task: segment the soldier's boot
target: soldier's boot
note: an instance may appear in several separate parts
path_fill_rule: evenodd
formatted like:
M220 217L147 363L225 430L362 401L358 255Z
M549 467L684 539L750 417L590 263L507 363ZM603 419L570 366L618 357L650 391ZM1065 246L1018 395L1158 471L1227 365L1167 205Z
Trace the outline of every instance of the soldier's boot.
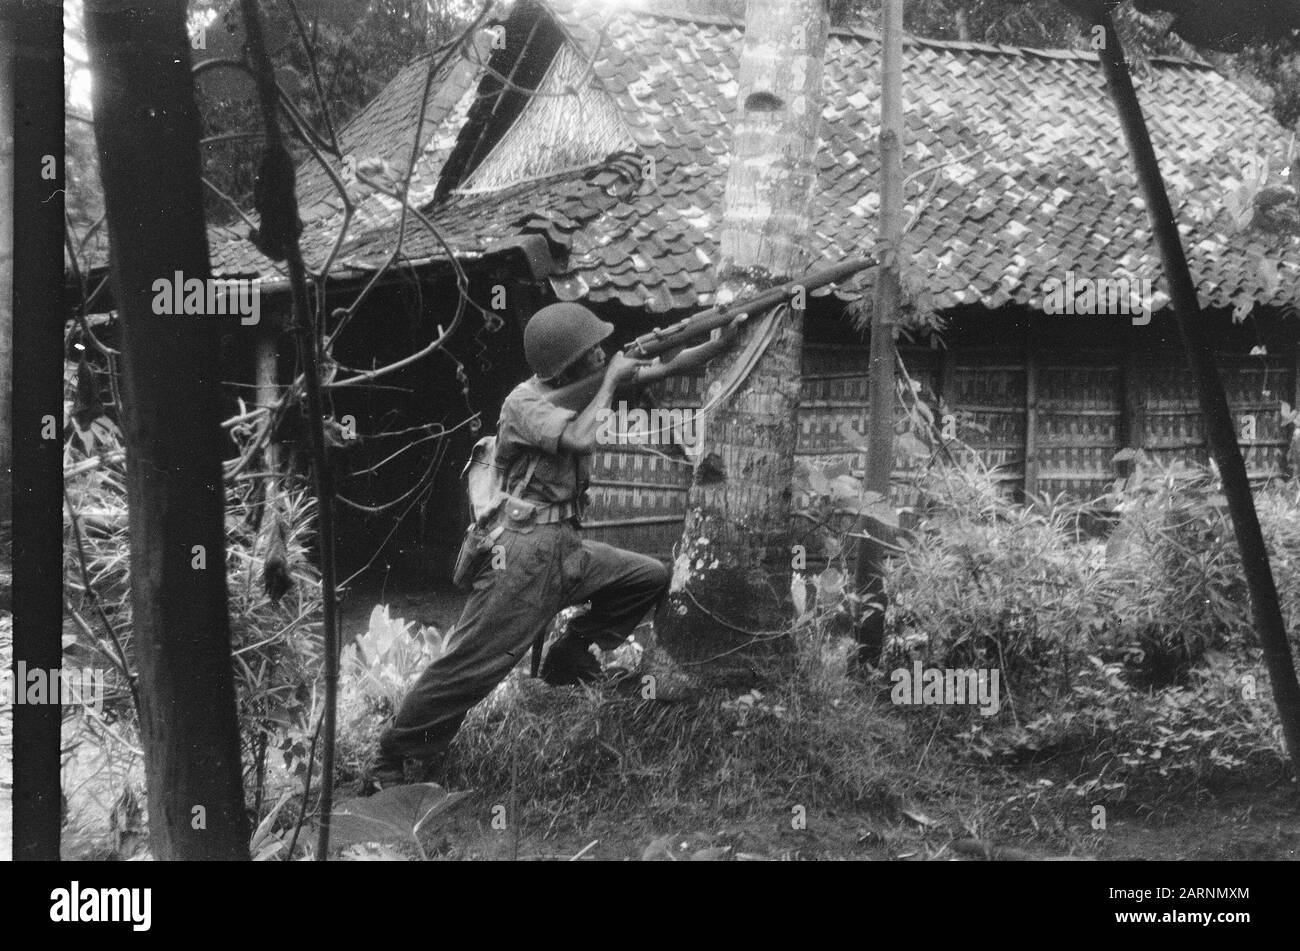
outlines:
M370 794L405 784L406 783L404 759L400 757L385 756L381 755L376 761L371 771L367 789Z
M448 755L444 752L430 759L412 760L412 769L417 779L407 780L407 762L405 758L381 755L374 764L366 787L369 794L414 782L426 783L433 782L441 784Z
M549 685L554 686L589 683L599 680L603 676L600 662L593 656L584 642L576 638L564 635L555 642L546 656L540 671L541 678Z

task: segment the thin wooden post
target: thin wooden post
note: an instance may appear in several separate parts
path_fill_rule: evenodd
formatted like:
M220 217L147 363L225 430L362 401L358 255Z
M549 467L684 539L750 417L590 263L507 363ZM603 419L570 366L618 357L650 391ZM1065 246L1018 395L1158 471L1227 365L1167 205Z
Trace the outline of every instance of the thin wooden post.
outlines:
M1294 768L1300 771L1300 688L1278 596L1245 465L1177 224L1153 145L1108 6L1099 0L1089 3L1071 3L1071 8L1089 17L1102 30L1103 42L1099 55L1107 83L1134 166L1169 285L1176 320L1188 363L1197 384L1198 399L1212 456L1218 467L1223 492L1228 504L1249 592L1255 629L1264 656L1288 753Z
M261 15L255 0L240 0L247 37L248 54L256 82L266 141L262 165L264 172L275 170L283 177L269 187L282 190L273 199L265 197L257 204L261 216L260 229L264 245L287 261L291 290L291 305L307 404L307 426L317 501L317 537L319 542L323 620L324 682L324 705L321 728L323 743L316 861L328 859L335 779L334 770L340 643L338 631L339 618L336 580L333 476L323 430L324 408L320 373L321 329L313 319L309 309L306 272L295 226L298 216L293 167L279 127L274 76L262 29Z
M1288 475L1292 477L1300 475L1300 420L1291 426L1291 439L1289 443L1289 450L1285 455L1284 461L1287 466ZM1293 361L1293 395L1292 410L1300 414L1300 340L1294 346Z
M934 376L934 390L936 398L941 404L944 400L945 389L949 368L949 352L947 346L934 346L937 338L932 335L931 340L936 351L936 358Z
M270 410L278 399L278 350L276 342L277 330L268 328L258 333L254 345L256 398L256 406ZM278 449L273 436L267 440L263 451L264 471L278 474ZM275 477L270 476L267 483L267 507L272 503L275 490Z
M1024 498L1026 502L1037 492L1039 467L1037 430L1038 422L1038 393L1036 341L1033 329L1033 319L1031 314L1027 319L1025 338L1025 449L1023 487Z
M878 270L870 337L870 411L864 488L880 494L889 505L894 455L894 421L896 348L892 333L901 298L898 255L903 231L902 120L901 73L903 21L901 0L882 0L881 130L880 134L881 182L880 240L887 252ZM883 606L859 619L854 635L858 645L857 661L871 664L880 658L884 639L884 575L888 550L871 539L883 533L885 527L866 517L859 519L858 530L860 534L855 572L855 588L866 598Z
M13 66L14 58L12 28L6 20L0 20L0 520L8 521L11 514L11 503L13 356L13 324L12 320L14 227L13 204L13 153L14 85Z
M1141 372L1141 362L1135 335L1130 328L1126 336L1127 344L1121 362L1121 427L1119 448L1128 448L1138 451L1145 446L1145 389ZM1126 477L1134 470L1135 466L1131 463L1120 463L1119 474Z

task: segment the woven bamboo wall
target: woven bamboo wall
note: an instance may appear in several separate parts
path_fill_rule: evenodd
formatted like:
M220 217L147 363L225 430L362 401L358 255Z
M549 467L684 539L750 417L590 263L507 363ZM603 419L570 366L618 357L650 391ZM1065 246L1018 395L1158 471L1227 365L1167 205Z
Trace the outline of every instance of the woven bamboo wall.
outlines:
M1290 435L1280 416L1279 401L1284 400L1294 406L1300 393L1296 378L1297 363L1277 355L1248 357L1236 356L1220 356L1219 363L1224 369L1224 380L1228 401L1238 424L1238 438L1241 443L1248 471L1252 478L1265 478L1287 470L1287 451ZM1243 421L1247 414L1255 416L1255 437L1249 440L1242 437Z
M869 359L869 347L806 343L804 348L796 460L812 466L824 467L839 461L847 464L854 475L861 477L865 469L866 457L860 447L865 443L869 420L868 379L865 372ZM939 352L930 348L902 347L900 351L909 376L921 387L921 399L928 399L935 390L939 363ZM908 488L909 475L917 463L900 453L895 459L893 472L895 505L908 505L914 501L914 493ZM907 414L902 403L895 406L895 423L900 423ZM794 501L797 508L807 501L797 494Z
M987 465L996 469L996 476L1011 494L1023 484L1026 447L1026 371L1023 351L1014 348L1000 347L965 347L947 352L940 394L957 419L957 436L977 452ZM965 450L955 450L954 454L960 461Z
M626 445L603 448L594 455L592 462L591 504L584 520L584 533L588 538L621 547L666 557L680 537L692 472L690 462L683 453L671 447ZM655 387L654 397L662 406L696 410L702 405L702 374L667 379Z
M1251 479L1262 479L1285 470L1288 435L1280 416L1280 400L1293 401L1296 388L1294 365L1283 355L1247 356L1220 353L1218 360L1229 404L1238 425L1238 436ZM1180 353L1160 354L1142 374L1139 385L1144 445L1155 457L1167 463L1177 457L1206 461L1207 454L1193 379L1182 364ZM1254 417L1255 439L1244 436L1248 415Z
M1078 497L1092 497L1102 493L1115 476L1113 456L1122 446L1123 400L1121 356L1115 351L1043 350L1032 354L1034 389L1026 398L1033 421L1035 440L1025 490L1053 495L1063 493Z
M1166 463L1176 457L1205 461L1206 453L1194 387L1180 351L1170 345L1138 346L1130 334L1089 331L1075 340L1050 322L1032 338L1016 329L995 339L959 336L949 351L903 346L899 352L922 397L937 411L940 397L957 418L959 437L993 467L1008 494L1022 499L1026 491L1095 498L1119 475L1112 457L1125 445L1139 446ZM593 504L586 524L590 538L665 556L679 538L692 468L682 456L666 459L661 448L625 447L598 453L594 465ZM805 343L796 461L821 467L840 460L860 477L866 464L859 437L866 432L869 413L867 385L868 347L864 344L829 344ZM1289 429L1281 421L1279 401L1298 402L1295 350L1258 356L1222 353L1217 357L1240 434L1247 415L1254 416L1255 439L1241 439L1251 477L1259 480L1286 472ZM663 405L697 408L702 403L700 377L666 381L659 396ZM912 504L906 459L896 459L894 502L899 505ZM796 492L796 510L805 502Z

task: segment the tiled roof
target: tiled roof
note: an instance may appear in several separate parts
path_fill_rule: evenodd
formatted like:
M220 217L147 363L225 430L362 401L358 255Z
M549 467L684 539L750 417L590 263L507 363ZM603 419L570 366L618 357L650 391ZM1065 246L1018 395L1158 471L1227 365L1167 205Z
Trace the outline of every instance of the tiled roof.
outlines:
M1159 258L1119 126L1094 54L911 39L904 54L906 214L917 219L908 239L935 311L966 303L1039 305L1044 281L1066 274L1162 279ZM430 211L458 254L482 254L513 234L543 230L560 249L563 272L551 280L559 298L622 302L656 311L710 304L717 282L718 241L742 28L729 20L580 5L584 0L549 0L547 5L591 69L583 75L612 101L635 148L655 159L654 178L639 180L639 162L622 159L510 185L499 191L451 196ZM1283 303L1295 298L1300 268L1284 262L1275 281L1261 273L1262 240L1235 232L1222 196L1242 181L1249 163L1268 156L1279 169L1284 132L1260 106L1212 68L1179 61L1156 60L1138 89L1178 218L1203 304ZM877 228L880 41L870 33L836 31L828 42L812 244L818 256L833 259L871 251ZM428 60L411 64L347 129L344 142L358 156L379 155L403 166ZM481 59L453 61L435 84L418 190L430 196L483 73ZM339 260L362 270L382 263L393 247L395 203L373 195L366 199ZM307 261L319 265L330 246L340 217L324 175L312 169L300 179ZM267 273L270 264L245 241L214 237L214 264L224 273ZM408 223L405 252L413 261L442 254L423 230ZM501 168L544 169L544 156L498 157ZM547 103L549 136L559 122L554 103ZM515 136L508 148L532 148L527 137ZM511 15L526 16L535 8L520 4Z

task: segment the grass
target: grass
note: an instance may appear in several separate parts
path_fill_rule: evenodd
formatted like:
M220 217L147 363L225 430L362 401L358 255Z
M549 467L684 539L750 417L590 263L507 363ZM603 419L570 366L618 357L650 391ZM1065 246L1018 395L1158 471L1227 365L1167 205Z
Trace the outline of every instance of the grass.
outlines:
M667 703L643 699L635 692L608 686L554 689L515 673L487 702L471 712L453 748L444 779L452 788L474 787L503 801L513 793L521 810L548 817L547 830L577 831L601 816L636 814L661 819L702 808L715 819L747 819L774 806L893 813L907 797L939 795L946 782L931 769L917 769L919 747L875 687L853 681L844 670L845 650L826 647L798 654L785 678L767 688L738 695L724 690L706 690L686 702Z
M667 833L696 849L723 846L768 857L947 859L971 843L1012 844L1022 857L1089 856L1139 857L1163 848L1170 858L1228 848L1243 833L1267 839L1267 823L1294 813L1286 794L1293 784L1252 774L1249 791L1226 775L1171 796L1143 782L1118 794L1078 784L1083 757L1059 752L1020 762L981 761L959 735L980 717L970 709L892 706L879 678L859 684L821 654L801 657L790 676L755 695L718 690L675 704L647 701L612 688L549 688L517 671L488 701L470 713L440 780L447 788L476 790L470 818L431 831L429 852L448 858L511 858L511 837L489 827L490 810L502 804L520 820L514 852L570 858L596 839L598 857L636 857ZM1230 814L1244 797L1260 805L1259 823ZM808 834L791 832L790 820L797 805L809 816ZM1097 805L1104 805L1111 831L1094 826Z

